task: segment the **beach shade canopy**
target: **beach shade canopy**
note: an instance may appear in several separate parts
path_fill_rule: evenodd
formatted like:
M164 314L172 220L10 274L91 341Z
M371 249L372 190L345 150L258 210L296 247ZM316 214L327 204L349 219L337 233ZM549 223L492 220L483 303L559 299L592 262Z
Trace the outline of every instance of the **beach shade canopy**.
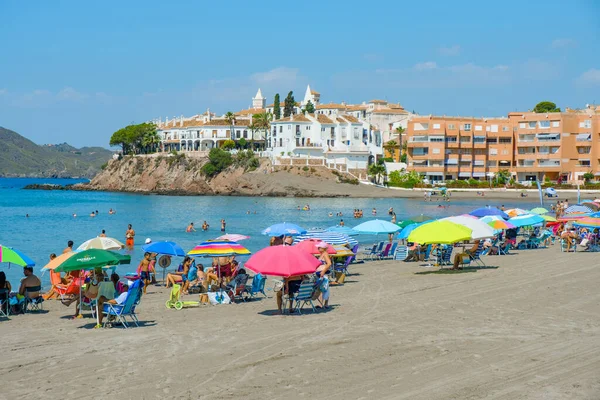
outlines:
M285 223L274 224L262 231L262 235L273 236L294 236L304 234L308 231L305 229L295 224L284 222Z
M131 260L131 256L127 255L123 255L113 251L97 249L91 249L67 253L59 256L49 262L43 269L59 272L67 272L81 270L90 270L103 267L109 265L130 264Z
M239 242L239 241L248 239L251 237L239 234L225 234L215 239L218 240L226 240L235 242Z
M574 205L570 206L566 209L565 210L565 214L574 213L592 213L593 211L592 209L584 205L576 204L578 205Z
M415 223L415 221L408 219L403 221L402 221L396 224L401 228L404 228Z
M35 266L35 262L19 250L9 247L0 245L0 263L5 263L14 264L25 267L26 266L30 267Z
M318 239L305 239L294 245L295 246L310 254L316 255L320 253L316 245L320 243L325 243L327 247L328 254L336 254L337 252L334 247L330 244L322 241Z
M112 250L119 250L125 247L123 243L113 238L107 237L95 237L97 238L90 239L81 244L77 249L78 251L91 249Z
M531 209L530 212L531 213L540 215L545 214L549 212L550 211L545 208L541 207L538 207Z
M499 209L495 207L483 207L474 210L468 214L476 217L493 216L499 216L505 219L508 219L509 217L506 213Z
M415 222L423 222L431 220L434 220L434 218L423 214L419 214L421 215L414 216L408 219Z
M354 236L360 234L353 229L353 228L345 226L333 226L325 229L325 232L331 232L340 233L344 234L348 236Z
M515 226L509 222L502 219L498 219L496 220L492 220L486 223L496 232L498 232L502 230L515 228Z
M357 240L347 235L340 233L321 231L307 231L307 233L302 235L297 236L294 238L294 242L297 243L306 239L316 239L321 240L332 245L339 245L348 244L351 246L358 244Z
M540 215L534 214L522 214L524 215L519 215L509 219L508 221L517 227L531 226L543 223L545 221Z
M264 275L287 277L308 274L313 274L321 263L316 257L296 246L269 246L257 252L246 261L244 267L249 269L256 273L260 273Z
M367 234L373 234L394 233L400 230L400 227L396 224L384 220L377 219L365 222L354 227L354 230L360 233Z
M185 256L185 252L177 243L170 241L160 241L154 242L142 246L142 250L146 252L154 253L164 255L181 257Z
M215 240L213 241L207 241L200 244L187 253L188 255L198 257L221 257L239 255L251 255L250 251L241 245L235 242L219 240Z
M414 222L411 224L406 226L400 231L398 235L398 239L407 239L411 232L416 228L422 224L420 223L414 223Z
M514 208L512 209L506 210L506 213L510 218L522 215L528 214L530 213L526 210L519 208Z
M600 228L600 218L590 217L585 217L583 218L573 222L573 225L582 227L593 228Z
M544 215L539 215L547 222L557 222L557 220L556 218L549 215L543 214Z
M460 216L454 216L441 219L440 221L449 221L468 228L471 229L471 234L470 238L474 240L488 238L493 237L495 234L494 230L486 223L478 219L472 217Z
M441 244L448 244L471 239L472 234L472 230L465 226L444 220L439 220L430 223L422 224L411 232L407 239L410 242L422 244L428 244L432 243Z

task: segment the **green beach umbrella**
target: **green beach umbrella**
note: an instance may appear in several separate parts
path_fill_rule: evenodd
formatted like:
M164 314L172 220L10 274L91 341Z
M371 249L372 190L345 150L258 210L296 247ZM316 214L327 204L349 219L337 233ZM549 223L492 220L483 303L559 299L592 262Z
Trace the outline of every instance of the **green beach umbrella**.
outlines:
M472 233L471 229L459 224L444 220L433 221L419 226L411 232L407 239L408 242L413 242L423 244L429 244L433 243L438 244L448 244L471 239Z
M401 228L405 228L407 226L415 223L415 221L408 219L403 221L402 221L396 224Z
M541 207L537 207L530 210L530 212L534 214L539 214L537 215L545 214L549 212L550 211L545 208Z
M426 215L421 214L410 218L411 221L416 222L423 222L431 220L435 219L434 218Z
M68 257L53 268L48 266L45 268L60 272L67 272L81 270L90 270L108 265L130 264L131 260L131 256L127 255L122 255L114 251L95 249L90 249L82 251L70 253L69 257Z

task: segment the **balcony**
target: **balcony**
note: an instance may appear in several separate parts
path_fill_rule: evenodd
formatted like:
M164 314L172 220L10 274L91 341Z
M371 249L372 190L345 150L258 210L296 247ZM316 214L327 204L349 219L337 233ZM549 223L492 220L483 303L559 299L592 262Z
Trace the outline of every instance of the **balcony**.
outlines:
M576 137L576 141L579 142L590 142L592 141L592 137L591 133L584 133L582 134L578 134Z
M545 167L543 168L555 167L559 168L561 164L560 160L551 160L542 159L538 160L538 167Z

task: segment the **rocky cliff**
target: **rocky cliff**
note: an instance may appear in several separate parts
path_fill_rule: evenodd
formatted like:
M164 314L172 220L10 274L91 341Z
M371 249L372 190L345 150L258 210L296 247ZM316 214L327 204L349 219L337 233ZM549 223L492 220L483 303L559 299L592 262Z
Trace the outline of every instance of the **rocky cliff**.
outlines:
M75 189L163 194L192 195L222 195L267 196L320 197L378 197L385 193L371 186L359 185L355 182L347 184L349 178L323 167L313 167L285 166L273 167L268 159L261 159L259 167L252 171L248 171L243 168L232 166L210 179L204 176L200 168L209 161L205 158L187 157L180 154L165 156L128 156L120 160L111 160L105 168L88 184L77 185Z

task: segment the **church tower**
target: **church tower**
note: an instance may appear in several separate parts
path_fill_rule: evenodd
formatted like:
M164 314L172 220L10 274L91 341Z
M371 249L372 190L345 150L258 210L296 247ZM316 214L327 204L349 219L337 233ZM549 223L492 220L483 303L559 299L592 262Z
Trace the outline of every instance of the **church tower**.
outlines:
M255 109L264 109L266 105L266 99L262 96L261 89L259 88L255 96L252 100L252 108Z

